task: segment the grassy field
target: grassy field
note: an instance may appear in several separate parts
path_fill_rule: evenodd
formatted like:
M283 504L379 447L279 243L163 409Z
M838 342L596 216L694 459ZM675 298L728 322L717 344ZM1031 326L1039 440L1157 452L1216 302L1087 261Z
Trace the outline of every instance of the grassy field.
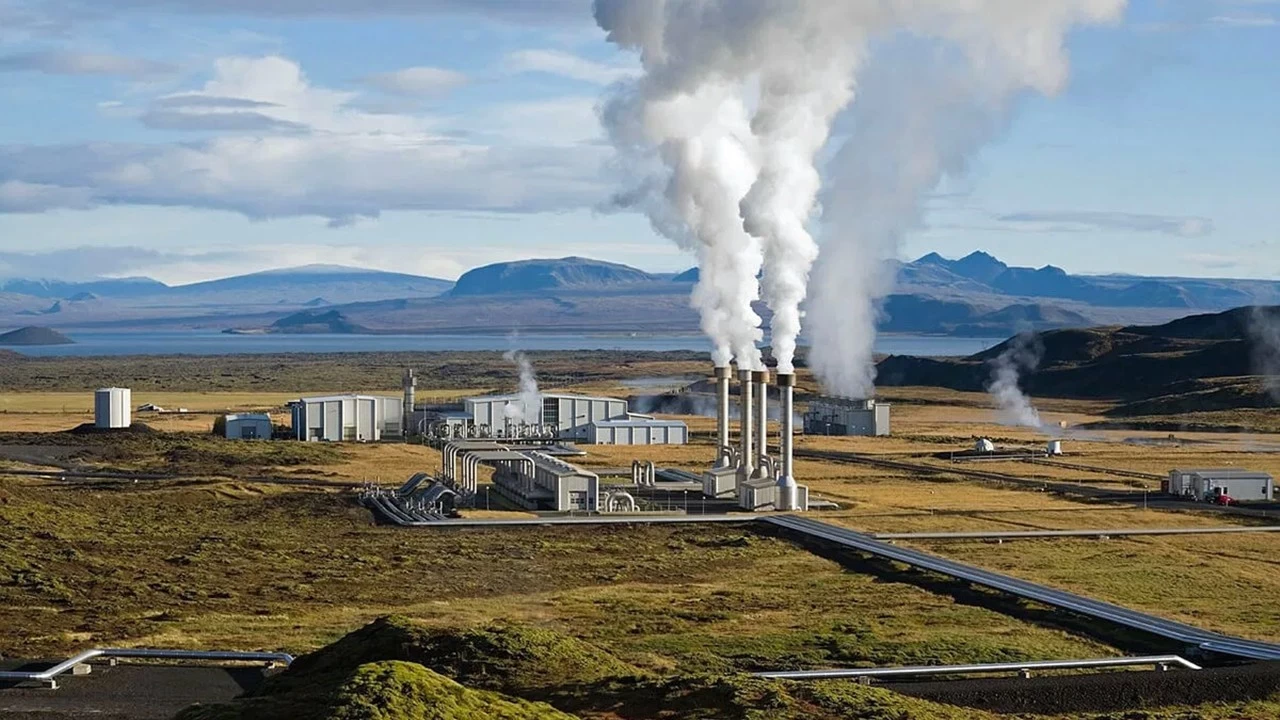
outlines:
M245 483L177 483L73 488L21 480L0 480L0 579L0 654L30 656L103 644L308 650L378 615L398 612L437 625L464 626L498 619L539 623L595 642L645 668L750 669L864 662L878 664L1106 655L1118 651L1064 630L1037 626L911 586L853 573L784 542L731 528L534 529L517 531L414 532L372 526L368 514L342 495L323 491L288 491Z

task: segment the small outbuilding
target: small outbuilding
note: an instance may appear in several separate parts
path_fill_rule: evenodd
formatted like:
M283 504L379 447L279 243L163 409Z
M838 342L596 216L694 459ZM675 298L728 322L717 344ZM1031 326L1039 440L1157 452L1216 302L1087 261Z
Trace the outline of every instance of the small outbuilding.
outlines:
M242 413L238 414L229 414L224 417L224 429L225 437L229 439L254 440L270 440L273 435L273 425L269 415L262 413Z
M117 387L98 389L95 393L94 411L95 427L99 429L122 429L131 427L131 389Z

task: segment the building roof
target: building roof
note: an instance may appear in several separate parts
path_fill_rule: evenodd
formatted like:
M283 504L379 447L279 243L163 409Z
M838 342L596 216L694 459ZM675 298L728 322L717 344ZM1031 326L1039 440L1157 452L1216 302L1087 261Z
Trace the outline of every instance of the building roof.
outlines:
M598 396L590 396L577 394L557 393L542 393L538 396L542 399L569 399L626 403L624 399ZM499 395L479 396L467 398L465 402L477 403L482 402L512 402L524 399L518 394L501 394Z
M352 399L375 399L401 401L403 399L398 396L389 396L351 393L347 394L332 395L303 397L292 403L311 403L337 401Z
M224 417L227 422L252 420L253 421L260 421L271 422L271 417L265 413L236 413L234 414L228 414Z
M1175 473L1226 479L1241 478L1263 478L1272 479L1271 474L1261 471L1255 471L1232 468L1220 468L1218 469L1174 469Z
M640 417L631 417L623 419L602 420L593 422L589 425L599 428L651 427L674 427L687 428L687 424L682 421Z
M584 476L598 479L599 476L595 473L541 452L535 451L527 451L522 454L532 460L537 468L550 472L560 477L573 476Z

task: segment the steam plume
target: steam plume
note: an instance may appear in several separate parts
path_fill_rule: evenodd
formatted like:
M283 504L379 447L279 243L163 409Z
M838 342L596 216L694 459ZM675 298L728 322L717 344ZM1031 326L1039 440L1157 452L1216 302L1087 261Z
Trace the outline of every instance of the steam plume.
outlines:
M1250 315L1250 334L1254 342L1254 362L1258 372L1264 376L1266 387L1273 400L1280 404L1280 307L1259 307L1255 306Z
M625 166L653 170L629 204L645 208L656 230L698 253L703 282L693 296L718 355L752 359L760 321L749 307L760 291L753 271L764 264L764 296L773 311L772 335L780 365L789 370L814 257L821 259L808 309L814 346L810 361L830 392L864 396L872 393L871 353L878 302L894 281L886 261L894 257L900 237L918 222L921 198L946 175L963 171L965 159L1004 126L1013 99L1024 90L1057 93L1067 78L1064 37L1074 25L1116 19L1126 0L886 0L850 2L806 0L595 0L595 19L617 46L638 51L645 74L619 89L602 114ZM828 144L834 120L863 83L870 87L853 102L853 128L837 146L823 200L824 242L820 255L806 227L821 185L814 161Z
M1001 423L1041 429L1043 424L1038 412L1033 406L1030 399L1019 387L1019 377L1025 371L1034 370L1040 361L1042 352L1037 336L1033 333L1023 333L1011 340L1008 347L992 362L992 375L988 390L995 399L1001 411Z
M504 409L504 414L508 420L530 424L539 422L541 406L541 396L533 367L527 356L522 352L515 350L510 350L504 354L504 359L516 365L519 373L519 403L508 403Z

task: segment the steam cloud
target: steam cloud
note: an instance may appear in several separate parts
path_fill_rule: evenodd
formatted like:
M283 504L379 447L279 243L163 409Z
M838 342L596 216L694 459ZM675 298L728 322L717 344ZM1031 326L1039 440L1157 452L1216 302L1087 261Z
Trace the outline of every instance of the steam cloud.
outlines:
M522 352L515 350L510 350L504 354L503 358L517 366L519 374L519 398L518 402L507 403L504 409L505 416L508 420L528 424L535 424L539 422L539 418L541 406L541 396L533 367L527 356Z
M1033 370L1039 364L1042 352L1036 335L1032 333L1023 333L1011 340L1009 345L992 363L992 375L988 390L995 399L1001 411L1001 423L1036 428L1044 427L1038 412L1033 406L1030 399L1020 388L1019 379L1022 372Z
M1280 307L1254 307L1251 313L1249 330L1254 342L1254 362L1258 372L1263 375L1267 390L1276 403L1280 403Z
M771 336L780 371L790 371L812 267L818 261L807 311L813 346L809 361L829 392L867 397L874 391L872 356L878 300L891 290L898 241L919 221L921 198L947 175L963 172L966 158L1005 126L1014 97L1027 90L1056 94L1067 80L1064 36L1076 25L1118 19L1126 0L968 0L881 0L865 2L802 0L594 0L595 18L615 45L639 52L644 74L618 87L601 115L623 166L644 178L619 204L644 209L656 230L697 253L702 277L692 300L715 347L715 361L759 365L760 320L750 304L762 295L772 311ZM823 243L820 251L809 230L822 186L816 158L832 152L822 199ZM852 128L840 131L838 122L847 106Z

